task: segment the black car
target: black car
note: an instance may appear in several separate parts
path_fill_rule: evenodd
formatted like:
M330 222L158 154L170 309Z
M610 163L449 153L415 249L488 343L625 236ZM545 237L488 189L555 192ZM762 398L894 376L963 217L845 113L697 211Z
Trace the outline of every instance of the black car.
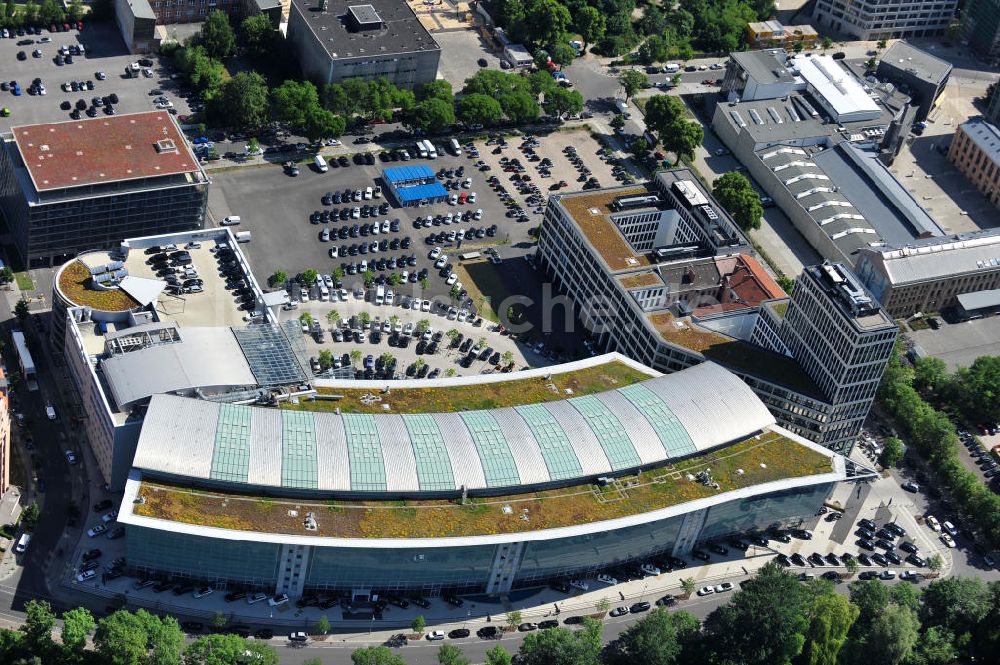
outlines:
M805 559L800 553L795 553L789 557L792 562L797 566L801 567L806 565Z
M254 637L259 640L268 640L272 639L274 634L271 629L264 628L258 630L254 632Z
M781 565L788 568L791 564L789 557L783 553L779 553L775 558L777 562Z
M646 601L642 601L632 604L629 609L630 613L634 614L643 612L647 611L651 608L651 604Z
M411 596L410 599L411 602L421 608L426 609L430 607L431 603L422 597L418 596Z
M485 626L476 631L477 636L482 639L495 639L501 635L498 628L494 626Z
M710 557L707 553L703 551L698 549L693 549L691 555L695 558L704 561L709 561Z
M542 621L538 623L538 629L544 630L553 628L558 627L559 623L558 620L552 620L548 620Z
M113 502L108 499L104 499L93 505L93 510L96 512L100 512L106 510L112 506Z
M869 556L864 553L860 553L857 558L860 565L867 566L871 566L872 562Z
M470 630L463 628L453 630L448 633L448 637L451 639L456 639L465 638L470 636Z
M888 561L886 557L879 553L876 553L871 556L871 558L873 561L884 567L888 566Z
M859 526L874 532L877 528L876 524L871 520L867 519L863 519L858 522Z
M85 552L82 556L82 560L86 562L98 558L102 555L102 550L95 548Z
M905 541L899 545L899 549L903 550L904 552L913 553L918 553L918 547L910 541Z
M866 550L873 551L875 547L874 542L868 539L859 539L855 542L859 547Z

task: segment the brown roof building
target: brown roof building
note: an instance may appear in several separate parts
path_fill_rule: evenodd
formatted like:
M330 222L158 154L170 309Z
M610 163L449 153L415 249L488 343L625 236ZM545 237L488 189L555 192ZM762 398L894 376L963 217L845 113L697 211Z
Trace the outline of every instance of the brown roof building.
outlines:
M113 246L120 238L202 228L209 182L173 118L165 110L125 115L15 127L2 136L0 155L0 198L19 253L32 266L57 264L83 250Z

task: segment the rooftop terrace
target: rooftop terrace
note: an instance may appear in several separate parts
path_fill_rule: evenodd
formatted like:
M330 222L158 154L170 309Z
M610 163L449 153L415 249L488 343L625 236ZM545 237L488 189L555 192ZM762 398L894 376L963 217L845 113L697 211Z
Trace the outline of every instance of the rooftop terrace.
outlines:
M588 524L638 515L764 483L812 476L835 471L830 456L772 430L728 446L632 476L621 477L606 487L584 484L553 490L468 500L464 506L458 501L330 501L314 503L198 490L143 480L137 490L146 503L131 505L133 515L206 527L314 537L364 538L439 538L518 533ZM693 480L689 475L709 468L718 489ZM318 529L308 532L303 526L304 513L314 511Z

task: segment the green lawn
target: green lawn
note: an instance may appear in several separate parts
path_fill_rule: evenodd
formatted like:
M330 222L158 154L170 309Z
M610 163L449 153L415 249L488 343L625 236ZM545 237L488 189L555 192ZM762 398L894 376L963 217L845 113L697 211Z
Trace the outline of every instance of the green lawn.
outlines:
M19 289L22 291L30 291L34 289L34 285L33 281L28 273L25 270L24 272L15 272L15 280Z

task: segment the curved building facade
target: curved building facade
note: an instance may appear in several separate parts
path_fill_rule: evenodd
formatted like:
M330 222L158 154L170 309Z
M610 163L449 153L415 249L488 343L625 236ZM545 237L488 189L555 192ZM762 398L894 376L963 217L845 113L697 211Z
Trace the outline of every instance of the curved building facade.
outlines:
M497 593L555 578L582 575L627 563L687 554L699 540L798 524L813 516L834 483L845 478L843 457L777 427L766 408L740 379L715 364L707 363L667 376L636 375L618 388L570 397L552 390L553 400L533 390L551 376L540 370L502 378L459 379L451 382L398 382L389 394L381 384L360 397L369 404L379 395L382 413L354 413L349 391L364 390L364 381L331 387L339 407L325 412L232 405L166 395L151 398L118 521L127 526L127 560L135 573L298 595L314 590L452 590ZM417 389L426 404L443 405L435 391L460 382L499 382L510 383L509 402L490 409L420 413L407 403L406 389Z

